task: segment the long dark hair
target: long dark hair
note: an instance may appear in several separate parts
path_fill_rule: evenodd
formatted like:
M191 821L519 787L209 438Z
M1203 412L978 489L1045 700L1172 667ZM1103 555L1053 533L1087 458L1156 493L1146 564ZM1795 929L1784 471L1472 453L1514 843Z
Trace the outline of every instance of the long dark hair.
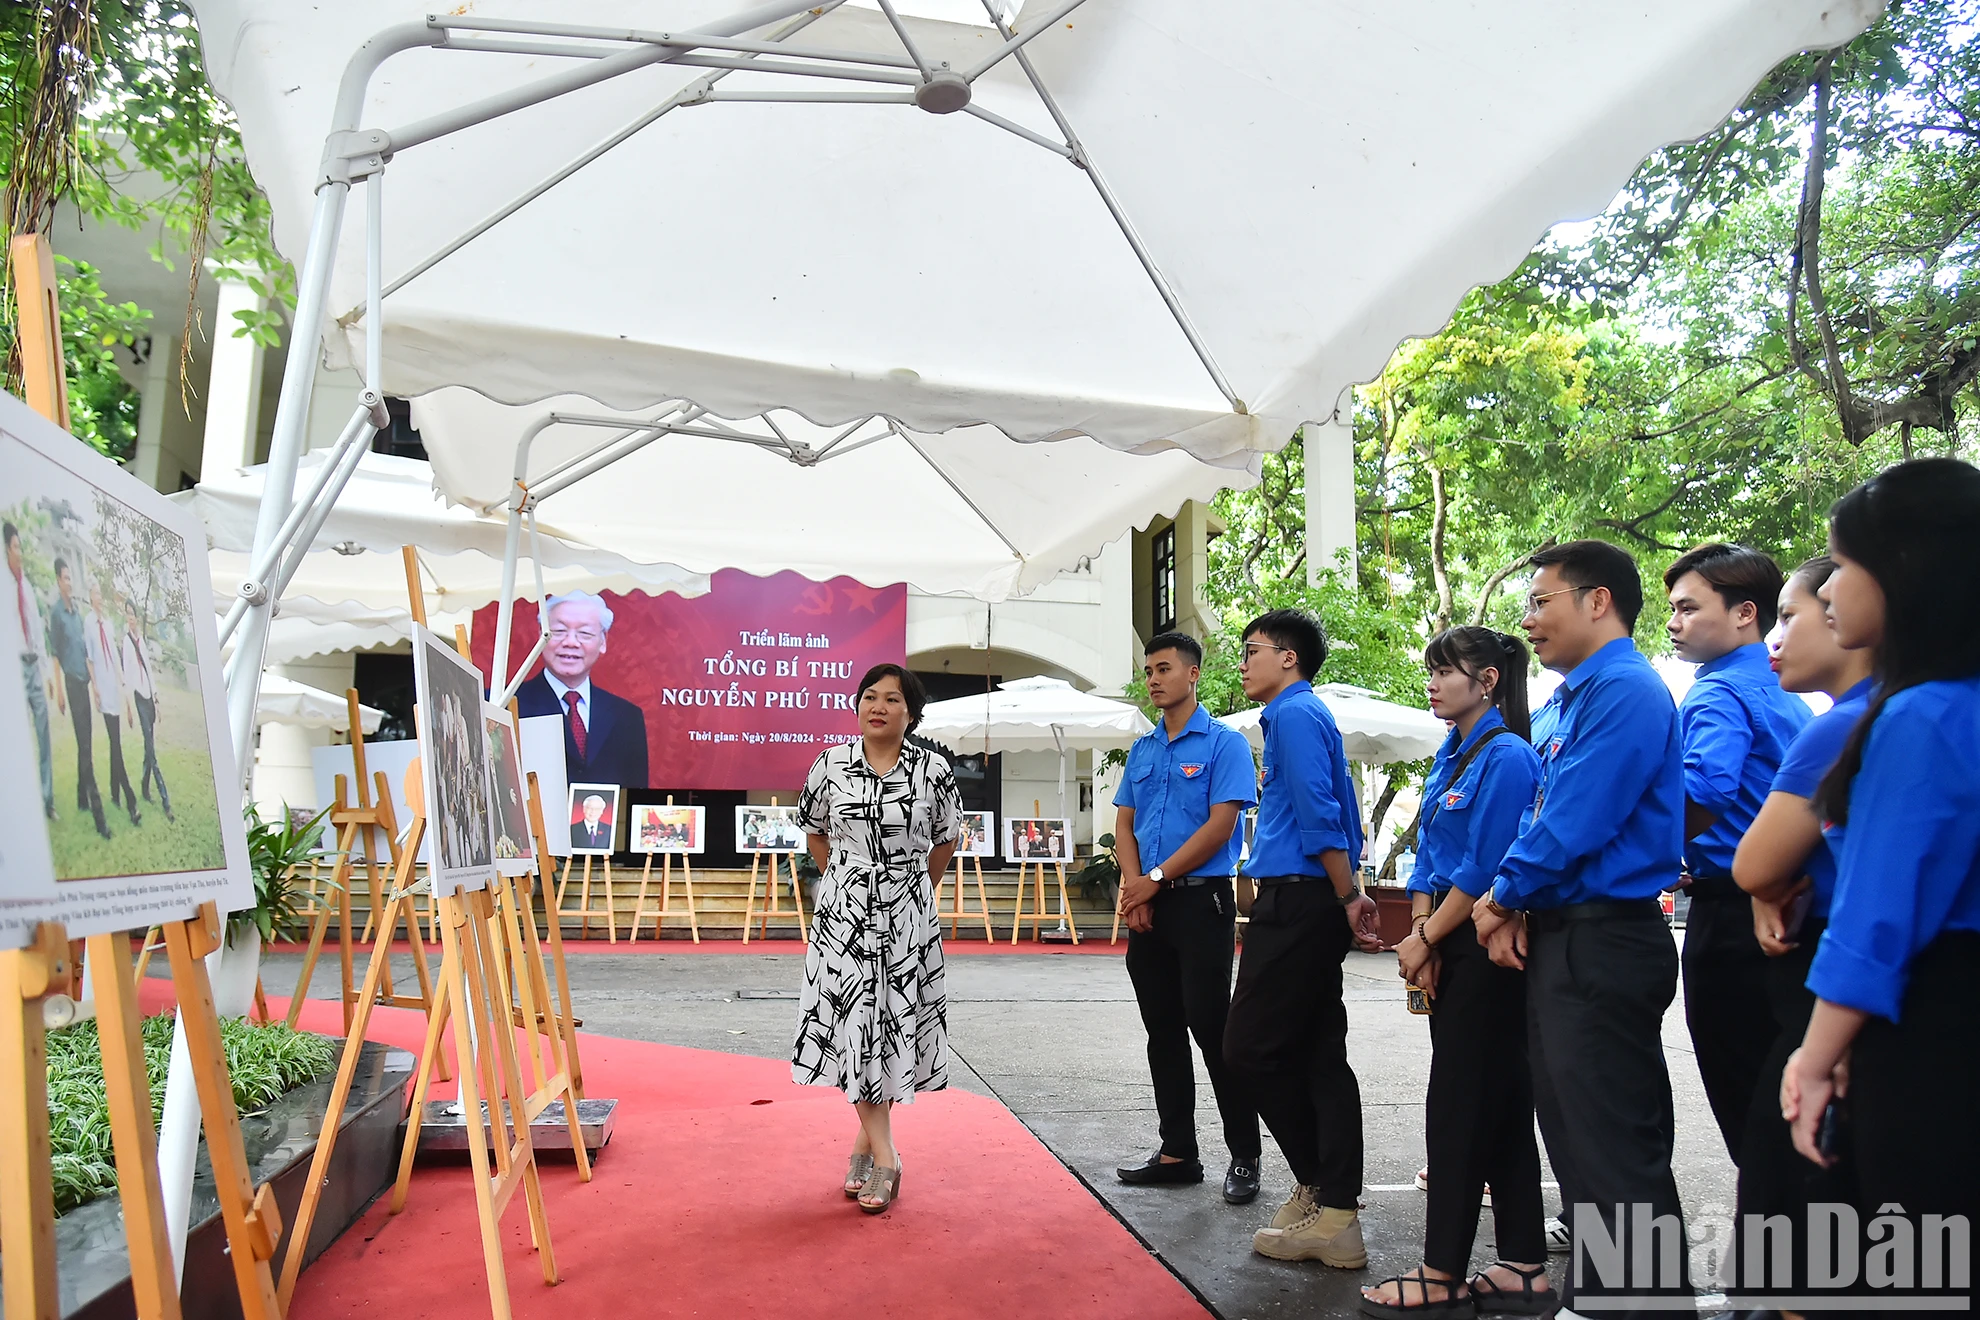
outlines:
M1898 692L1925 682L1980 674L1980 568L1980 469L1953 458L1933 458L1901 462L1838 499L1829 514L1833 547L1868 571L1883 592L1885 620L1874 667L1876 687L1870 702L1820 786L1815 801L1826 820L1847 823L1852 782L1859 771L1869 733L1887 701Z
M1527 690L1527 647L1519 638L1481 626L1458 626L1444 630L1432 638L1426 648L1424 662L1427 668L1454 667L1477 682L1485 668L1497 669L1499 677L1489 697L1510 731L1530 742L1531 732Z

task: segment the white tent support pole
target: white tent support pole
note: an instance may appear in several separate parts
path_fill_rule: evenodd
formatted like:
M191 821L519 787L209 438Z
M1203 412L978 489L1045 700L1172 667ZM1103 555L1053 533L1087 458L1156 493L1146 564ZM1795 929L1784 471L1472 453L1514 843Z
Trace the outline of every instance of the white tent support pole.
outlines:
M829 441L815 451L815 461L821 461L829 456L845 441L861 428L872 421L874 417L870 416L854 422L843 429Z
M247 578L219 629L219 646L225 647L244 616L252 599L266 592L265 583L274 571L280 556L294 542L296 534L308 512L323 496L345 451L353 445L370 411L360 404L317 473L309 492L295 504L264 556L252 562ZM344 483L340 482L330 497L333 502Z
M914 73L825 64L800 63L789 61L754 60L747 56L680 54L668 58L666 62L691 67L787 74L795 76L896 84L913 87L920 84L921 79Z
M996 523L956 481L917 444L913 437L889 419L890 429L921 457L936 474L947 484L954 494L972 510L986 527L990 528L1019 561L1023 562L1027 558L1016 544L1006 535Z
M577 44L523 39L491 40L459 39L451 37L437 49L459 52L519 55L556 58L599 59L618 53L624 47L614 46L586 46Z
M603 446L573 456L537 476L532 490L561 475L597 453L640 432L669 421L694 407L684 401L676 401L656 416L642 421L627 419L623 424L620 434L605 442ZM557 424L561 415L554 413L549 418L550 424ZM524 474L517 474L520 481Z
M1066 787L1068 750L1065 743L1063 726L1053 723L1051 730L1059 752L1058 794L1061 819L1070 823ZM1060 932L1068 930L1068 914L1064 894L1062 890L1059 900ZM1068 846L1072 843L1069 837Z
M651 65L679 61L685 58L679 48L657 45L643 45L503 92L382 133L381 151L397 152ZM813 7L802 0L773 0L725 19L709 28L713 36L734 36L795 15ZM436 16L431 22L433 42L444 40L445 23Z
M531 544L532 569L535 581L539 628L538 639L528 655L501 689L495 704L506 707L548 641L548 597L543 579L539 529L533 502L526 510ZM511 582L513 578L513 556L505 559L505 569ZM513 602L513 588L504 591L504 602ZM504 650L496 663L500 664L507 657ZM502 613L502 622L507 623L507 613Z
M383 222L382 183L384 172L381 168L365 178L366 214L366 349L364 382L366 389L362 401L381 414L383 410L382 360L384 327L382 313L382 234ZM374 424L382 431L386 417Z
M691 104L706 104L724 102L769 103L866 104L915 104L913 92L828 92L824 91L783 93L770 91L709 91L698 96Z
M965 112L1070 160L1075 157L1072 148L1039 134L972 102L963 108Z
M502 693L505 702L509 686L507 663L511 640L513 599L523 517L530 498L528 488L518 478L508 512L494 648L491 655L489 686L492 691ZM517 672L527 672L526 662Z
M433 26L448 30L554 37L623 43L632 42L674 47L684 50L703 49L751 53L789 54L793 57L908 69L918 67L909 59L885 53L783 46L775 35L767 40L748 40L728 33L659 31L450 15L440 15L431 20Z
M360 425L356 442L349 445L336 465L331 483L318 501L308 508L306 519L268 589L271 598L278 602L313 546L316 537L344 489L369 451L370 441L378 432L374 419L367 417Z
M1011 53L1064 137L1072 162L1084 170L1124 237L1210 377L1235 411L1243 415L1248 409L1225 378L1176 293L1147 250L1140 237L1048 89L1019 42ZM981 0L992 21L1007 42L1016 35L995 8L995 0Z
M575 160L532 187L411 268L383 290L388 296L582 169L683 104L691 103L731 72L719 70L693 82L650 111L646 112L578 156ZM844 0L831 0L796 17L770 36L773 43L801 30L838 7Z
M877 0L879 7L894 30L921 77L921 81L926 82L933 76L933 70L914 42L911 35L890 0Z
M963 74L964 79L972 83L1004 59L1018 51L1036 37L1055 26L1085 0L1066 0L1059 7L1027 31L1008 36L1004 44ZM992 9L992 18L997 16Z

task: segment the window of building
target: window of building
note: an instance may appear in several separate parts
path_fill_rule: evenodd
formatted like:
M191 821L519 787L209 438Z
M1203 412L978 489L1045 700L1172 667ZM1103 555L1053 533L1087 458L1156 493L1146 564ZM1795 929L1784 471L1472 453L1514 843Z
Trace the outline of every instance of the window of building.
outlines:
M1175 526L1171 524L1151 537L1152 611L1155 631L1159 633L1175 629L1177 620L1177 602Z
M377 732L369 736L372 741L408 740L415 736L413 725L413 666L411 653L381 653L361 652L354 656L354 676L352 686L357 689L360 701L383 712L384 718Z
M429 459L421 435L411 422L409 401L388 397L385 402L391 421L389 427L375 435L371 448L375 452L424 461Z

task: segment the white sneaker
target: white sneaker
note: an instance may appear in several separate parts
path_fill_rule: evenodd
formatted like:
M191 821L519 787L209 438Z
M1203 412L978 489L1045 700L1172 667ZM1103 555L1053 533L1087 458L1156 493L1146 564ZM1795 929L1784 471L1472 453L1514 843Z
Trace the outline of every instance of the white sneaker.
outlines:
M1414 1180L1414 1185L1417 1191L1427 1192L1429 1185L1429 1170L1426 1166L1416 1174Z
M1570 1252L1572 1247L1572 1239L1569 1229L1559 1217L1551 1217L1546 1220L1545 1227L1548 1252L1556 1254Z

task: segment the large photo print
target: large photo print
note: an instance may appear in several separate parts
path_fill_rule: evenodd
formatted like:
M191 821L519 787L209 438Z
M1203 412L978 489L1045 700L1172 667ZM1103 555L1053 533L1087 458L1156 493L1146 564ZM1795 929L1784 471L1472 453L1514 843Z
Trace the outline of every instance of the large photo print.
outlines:
M0 523L4 523L7 602L1 627L30 717L24 756L8 758L7 795L31 803L44 822L62 909L35 916L65 921L72 936L131 927L190 912L200 901L219 900L226 909L250 906L252 897L202 534L197 520L9 396L0 396ZM27 915L10 908L9 925Z
M484 705L480 675L456 650L427 628L415 624L413 637L417 726L421 748L428 836L433 846L432 871L434 896L481 887L495 874L494 823L488 741L483 718Z

